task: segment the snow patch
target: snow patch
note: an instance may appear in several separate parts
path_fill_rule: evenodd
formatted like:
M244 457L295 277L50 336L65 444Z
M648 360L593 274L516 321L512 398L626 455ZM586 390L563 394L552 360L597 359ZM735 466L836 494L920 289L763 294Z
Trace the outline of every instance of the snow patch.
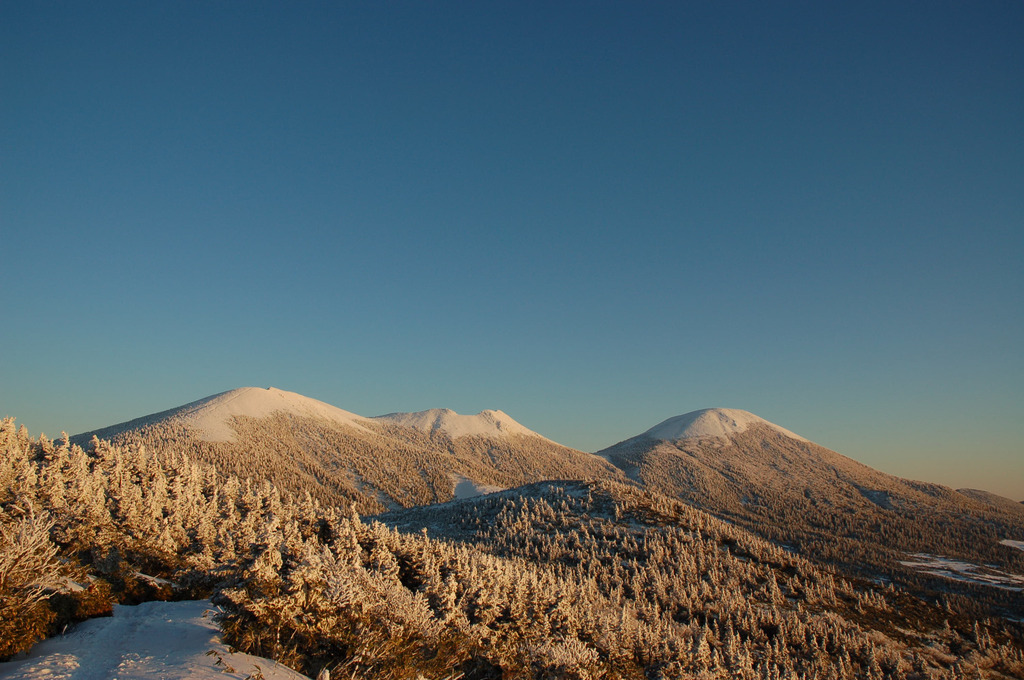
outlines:
M1000 541L1000 545L1003 545L1018 549L1019 550L1024 551L1024 541L1018 541L1007 539Z
M245 416L255 418L265 417L279 411L300 416L318 418L364 430L361 424L370 420L317 400L295 393L273 388L244 387L216 395L185 405L171 414L171 418L183 422L198 432L205 441L232 441L235 435L229 421L235 416Z
M0 680L99 680L103 678L119 678L141 680L160 680L166 678L186 678L204 680L242 679L259 669L266 680L308 680L305 676L267 659L241 653L233 653L221 642L219 630L212 619L213 610L210 601L186 601L182 602L149 602L134 606L114 605L113 617L93 619L81 623L64 636L48 639L39 644L24 658L0 664Z
M667 441L676 441L684 439L717 438L725 438L745 431L755 425L767 426L788 437L801 441L809 441L796 434L746 411L735 409L713 408L695 411L668 419L648 430L644 434L652 438Z
M412 413L393 413L376 417L373 419L416 429L428 433L441 432L453 439L466 436L480 436L494 438L504 438L510 435L525 435L543 438L542 436L523 426L500 410L485 410L475 415L461 415L449 409L433 409Z
M454 496L456 500L461 500L503 491L504 487L480 484L468 478L454 474L453 479L455 483L454 492Z
M910 555L915 559L911 561L900 561L901 565L913 568L925 573L950 579L1017 592L1024 592L1024 576L1004 572L990 566L980 565L939 556L922 553Z

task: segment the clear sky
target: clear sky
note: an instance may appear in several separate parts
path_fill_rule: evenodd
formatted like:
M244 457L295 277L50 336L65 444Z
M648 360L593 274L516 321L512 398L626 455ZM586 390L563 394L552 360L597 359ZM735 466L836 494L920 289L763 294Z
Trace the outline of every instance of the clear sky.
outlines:
M98 428L245 385L279 386L366 416L447 406L465 414L496 407L549 438L592 452L638 433L669 417L711 405L745 409L886 472L1024 497L1024 2L386 2L7 2L0 5L0 412L50 435Z

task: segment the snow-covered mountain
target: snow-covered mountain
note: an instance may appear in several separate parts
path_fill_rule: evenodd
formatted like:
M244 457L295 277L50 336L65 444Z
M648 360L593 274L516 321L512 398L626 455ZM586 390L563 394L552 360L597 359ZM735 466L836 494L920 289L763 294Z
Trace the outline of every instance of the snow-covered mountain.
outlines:
M808 441L803 438L779 426L769 422L749 412L736 409L711 408L695 411L667 419L643 433L647 437L664 441L677 441L686 439L725 438L745 431L752 427L768 427L795 440Z
M445 408L367 418L289 391L248 387L222 393L179 407L74 438L86 446L94 433L117 444L142 444L161 455L179 451L216 466L221 473L273 484L298 496L306 492L328 505L355 505L362 514L465 498L545 480L600 480L626 482L685 502L816 559L862 573L907 574L907 553L935 554L978 563L1005 565L1016 557L999 541L1024 538L1024 507L1000 502L981 492L957 492L947 487L890 476L814 443L789 430L746 411L722 408L706 409L670 418L631 438L592 455L564 447L528 429L497 409L463 416Z
M775 540L826 560L881 572L895 562L899 551L953 554L966 558L998 560L1006 557L998 541L1006 535L1024 530L1024 513L975 494L966 495L940 485L903 479L872 468L812 442L746 411L716 408L701 410L667 419L644 432L596 453L622 469L628 477L646 488L679 499Z
M1019 617L1024 579L1024 523L1018 510L981 492L964 492L884 475L744 411L712 409L669 419L597 456L558 446L496 411L466 417L444 410L366 418L290 393L250 388L226 393L114 427L114 443L92 442L92 452L41 437L34 441L10 419L0 420L0 558L31 567L0 585L0 654L21 652L39 635L103 610L104 598L166 597L173 588L189 598L214 594L226 644L253 654L270 655L312 674L339 657L347 677L391 677L389 669L422 669L425 677L498 677L526 668L544 677L641 677L678 662L680 673L725 677L740 667L745 677L781 677L780 667L812 677L832 677L836 658L851 659L846 677L962 677L960 670L936 675L966 653L995 680L1022 676L1021 632L1006 632ZM195 609L150 612L184 629L149 635L147 609L116 609L114 619L55 641L50 654L11 668L18 677L95 677L94 668L116 670L118 677L170 675L161 638L208 640L217 661L248 674L256 659L225 654ZM166 658L199 676L202 661L191 642ZM405 505L366 523L339 504L348 499L365 513ZM331 501L328 507L280 492L313 493ZM63 584L52 605L28 599ZM216 472L185 460L178 453L216 465ZM486 488L496 493L442 503ZM10 614L27 601L31 616Z
M236 437L231 421L236 417L262 418L275 413L283 413L301 417L316 418L339 425L362 430L368 419L303 395L274 388L242 387L207 397L182 406L146 416L91 432L101 438L110 438L126 431L137 430L159 423L180 423L188 428L205 442L232 441Z
M117 443L139 442L158 452L185 452L195 459L215 464L220 472L261 481L266 479L295 494L307 492L330 504L354 503L365 512L444 501L478 491L512 487L546 479L622 479L622 473L602 458L560 445L523 426L501 411L488 409L476 415L460 415L446 408L368 418L299 394L273 388L244 387L201 399L182 406L73 437L76 442L87 446L93 435Z
M410 413L393 413L375 417L374 420L391 423L406 427L411 427L429 434L442 434L454 439L470 436L494 438L505 438L509 435L520 435L544 438L542 436L523 426L500 410L485 410L475 415L461 415L449 409L432 409L423 411Z

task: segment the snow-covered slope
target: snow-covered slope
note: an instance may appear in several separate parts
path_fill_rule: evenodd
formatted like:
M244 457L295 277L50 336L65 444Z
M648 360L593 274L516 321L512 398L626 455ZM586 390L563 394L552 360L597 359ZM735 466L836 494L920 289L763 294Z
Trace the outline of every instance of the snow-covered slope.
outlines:
M670 418L640 434L597 453L624 471L630 478L647 489L682 500L773 539L817 554L831 561L864 564L877 559L879 569L892 562L899 551L939 553L939 543L946 554L979 555L992 550L996 542L985 535L994 526L1021 527L1021 512L976 494L965 495L939 485L903 479L872 468L812 442L751 413L732 409L706 409Z
M0 680L98 680L109 678L128 680L159 680L183 678L206 680L244 679L257 673L267 680L308 680L305 676L267 659L237 652L233 653L221 642L219 629L212 620L213 608L209 601L185 601L181 602L149 602L134 606L115 605L113 617L86 620L64 635L46 640L34 647L26 658L0 664Z
M253 387L243 387L211 397L184 407L176 416L203 433L206 441L227 441L233 436L229 423L231 417L238 415L259 418L278 412L324 419L336 423L359 428L367 419L323 402L299 394L270 387L265 389Z
M721 438L741 433L756 425L766 426L791 438L802 441L808 440L745 410L718 408L711 408L696 411L670 418L647 430L644 434L654 439L665 441L676 441L686 439L697 439L709 437Z
M274 388L242 387L201 399L183 406L104 428L95 432L100 438L107 438L126 431L140 429L146 426L162 422L178 422L186 425L200 436L202 440L210 442L225 442L234 440L235 433L231 426L231 419L237 416L262 418L278 412L305 417L319 418L336 424L362 429L368 419L320 401L295 393Z
M407 427L411 427L426 433L442 433L453 439L468 436L478 436L494 438L503 438L509 435L523 435L537 437L542 436L520 424L500 410L485 410L475 415L461 415L449 409L433 409L412 413L393 413L376 417L374 420L388 422Z
M74 437L74 442L87 447L93 435L119 445L142 445L160 454L182 454L215 465L221 473L259 481L267 480L300 497L307 492L323 504L348 506L354 502L362 512L379 512L389 508L445 501L454 497L548 479L620 479L623 474L605 459L555 443L523 426L501 411L491 410L468 416L442 409L367 418L298 394L272 388L245 387L204 398L186 405Z

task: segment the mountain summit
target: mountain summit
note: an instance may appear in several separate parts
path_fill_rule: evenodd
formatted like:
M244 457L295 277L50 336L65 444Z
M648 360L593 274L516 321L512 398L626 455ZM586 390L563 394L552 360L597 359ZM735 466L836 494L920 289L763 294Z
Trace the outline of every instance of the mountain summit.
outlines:
M278 412L300 417L318 418L337 424L363 429L362 424L367 423L368 419L303 395L274 388L242 387L213 395L175 408L108 427L94 432L101 438L109 438L126 431L137 430L156 423L169 422L179 423L189 428L204 442L226 442L235 440L236 434L231 424L235 417L262 418Z
M596 453L624 471L628 477L647 489L673 497L809 555L860 568L872 563L881 574L909 552L969 555L978 551L972 544L983 531L990 546L996 546L999 530L1009 535L1024 515L1010 504L995 505L990 499L958 492L944 486L903 479L882 472L812 442L745 410L712 408L669 418L642 433Z
M643 434L650 438L665 441L675 441L713 437L718 438L727 437L741 433L754 426L766 426L788 437L801 441L808 440L745 410L718 408L711 408L696 411L670 418L649 429Z
M461 415L449 409L433 409L412 413L394 413L375 417L374 420L393 423L401 426L410 427L429 434L443 433L452 439L469 436L478 436L494 438L503 438L509 435L520 435L543 438L542 436L520 424L500 410L485 410L475 415Z

